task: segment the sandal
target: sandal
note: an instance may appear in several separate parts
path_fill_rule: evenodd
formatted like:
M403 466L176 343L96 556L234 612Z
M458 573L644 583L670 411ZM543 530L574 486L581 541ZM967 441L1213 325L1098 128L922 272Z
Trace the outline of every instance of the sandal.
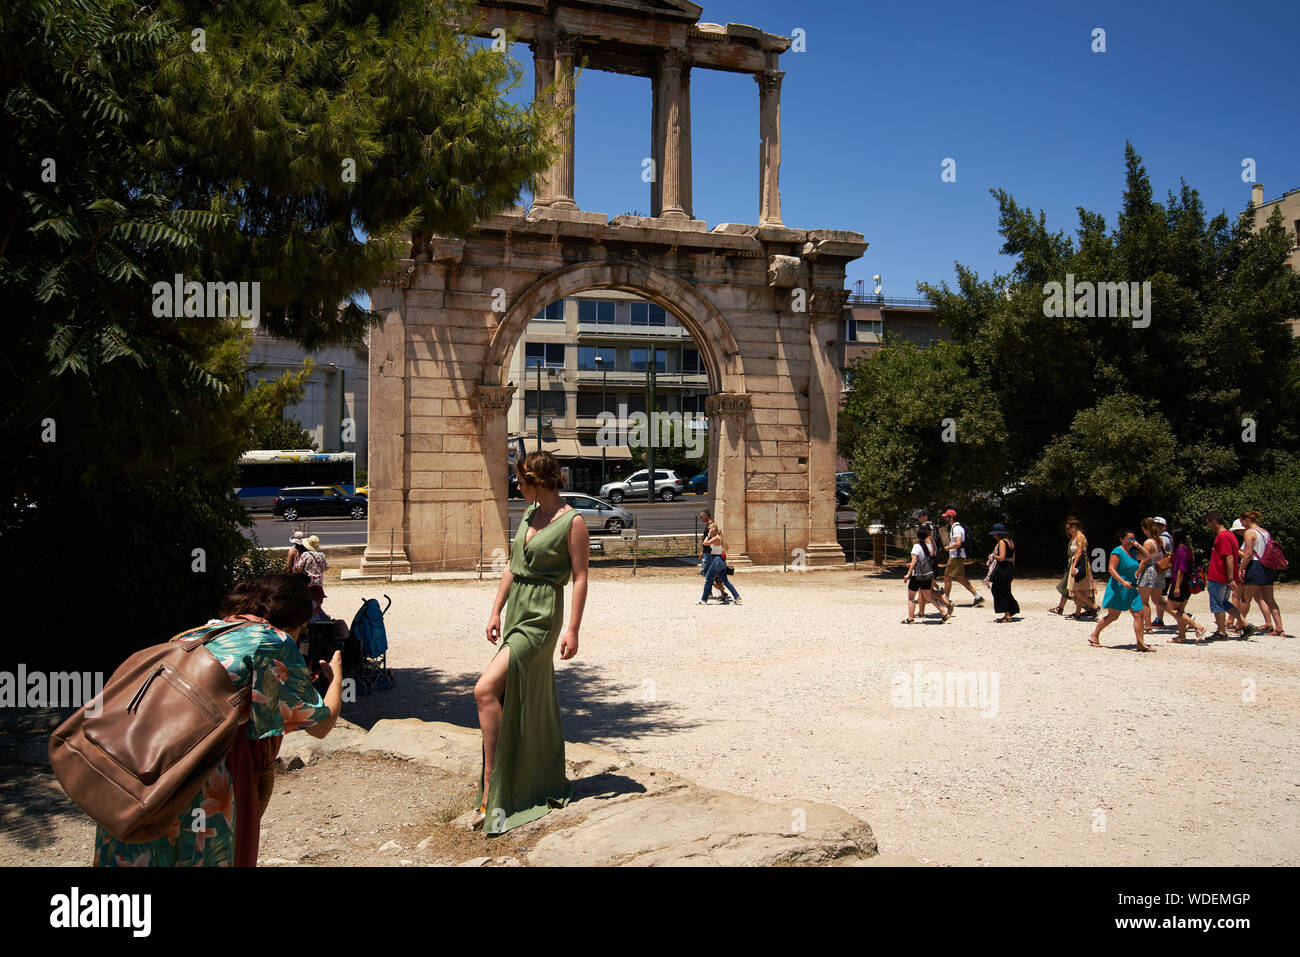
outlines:
M1197 641L1204 641L1207 629L1204 625L1194 624L1194 628L1196 635Z
M1155 648L1145 644L1137 646L1137 651L1142 652L1154 652L1157 650Z
M1054 614L1059 616L1063 616L1063 608L1059 607L1058 607L1048 609L1049 613Z
M1095 640L1090 638L1088 642L1091 646L1096 647L1101 647L1101 644L1099 640Z
M470 826L470 830L478 830L482 828L486 819L486 804L482 804L476 811L475 816L472 820Z
M900 621L900 623L905 624L910 624L914 623L914 618L907 618Z
M1175 643L1179 644L1190 643L1188 639L1180 637L1175 636L1170 639L1171 643Z

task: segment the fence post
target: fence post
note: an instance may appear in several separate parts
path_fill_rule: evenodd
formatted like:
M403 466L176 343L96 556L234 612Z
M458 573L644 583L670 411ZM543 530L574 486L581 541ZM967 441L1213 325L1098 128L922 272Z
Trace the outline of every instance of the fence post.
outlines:
M478 575L479 580L481 581L483 577L483 527L480 523L479 546Z
M783 524L783 573L785 573L787 569L787 552L786 525Z
M392 582L393 568L393 551L395 535L395 529L390 527L390 550L388 574L388 580L390 584Z
M853 558L852 563L855 570L857 566L857 540L856 533L857 527L856 518L853 525L852 542L852 550Z

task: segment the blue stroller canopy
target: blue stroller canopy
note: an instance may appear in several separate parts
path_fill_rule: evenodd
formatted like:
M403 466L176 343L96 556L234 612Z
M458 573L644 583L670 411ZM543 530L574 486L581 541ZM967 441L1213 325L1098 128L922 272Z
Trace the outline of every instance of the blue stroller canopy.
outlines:
M360 642L363 654L370 658L378 658L386 653L388 646L384 621L384 612L377 599L366 599L352 621L351 630Z

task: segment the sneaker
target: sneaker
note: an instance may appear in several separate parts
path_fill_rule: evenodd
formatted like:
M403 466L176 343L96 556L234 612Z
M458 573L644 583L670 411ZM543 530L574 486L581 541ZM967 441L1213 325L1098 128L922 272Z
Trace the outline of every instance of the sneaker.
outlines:
M738 597L734 599L730 602L736 605L741 605L742 603L741 599Z
M697 605L705 605L709 604L709 599L701 599L697 601Z
M971 607L978 607L985 603L985 597L977 595L973 601Z

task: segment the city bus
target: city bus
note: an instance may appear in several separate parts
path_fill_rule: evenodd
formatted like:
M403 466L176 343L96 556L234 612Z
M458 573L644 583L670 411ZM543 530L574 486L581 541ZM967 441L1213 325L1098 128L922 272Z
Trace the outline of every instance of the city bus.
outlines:
M235 490L240 501L249 509L269 509L282 488L306 486L336 486L348 494L355 494L355 452L318 453L311 450L254 450L245 453L239 460L240 484Z

